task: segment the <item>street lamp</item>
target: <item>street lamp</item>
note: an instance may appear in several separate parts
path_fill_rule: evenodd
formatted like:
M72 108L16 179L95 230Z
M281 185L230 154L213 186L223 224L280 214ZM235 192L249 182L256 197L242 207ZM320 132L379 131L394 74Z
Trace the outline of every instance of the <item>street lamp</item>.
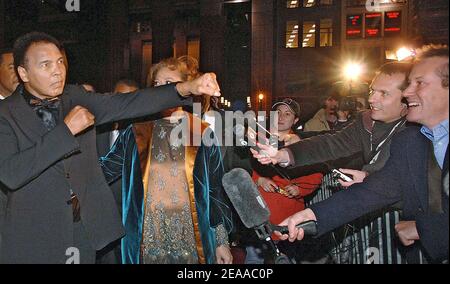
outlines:
M351 63L347 63L344 68L344 73L346 78L351 81L356 80L361 76L363 69L362 65L358 63L350 62Z
M363 72L363 68L362 64L354 62L348 62L344 67L344 73L345 77L349 84L349 92L348 96L352 96L353 88L353 83L354 81L358 81L359 77L361 76Z
M397 60L399 61L402 61L409 58L413 56L414 54L413 50L405 47L403 47L399 49L396 51Z
M259 105L259 110L262 110L262 104L264 99L264 95L265 94L261 93L258 95Z

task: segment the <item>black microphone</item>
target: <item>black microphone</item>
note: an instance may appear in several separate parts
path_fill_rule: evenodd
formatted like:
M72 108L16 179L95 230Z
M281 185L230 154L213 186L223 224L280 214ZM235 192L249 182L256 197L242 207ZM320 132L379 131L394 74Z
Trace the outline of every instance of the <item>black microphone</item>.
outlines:
M262 144L269 145L273 147L278 148L278 136L274 135L261 126L259 128L261 132L259 133L250 126L246 128L243 124L236 124L233 129L233 131L237 139L240 146L249 147L259 152L262 150L257 146L257 141Z
M238 168L232 170L223 176L222 181L225 191L237 212L244 225L248 228L255 229L257 234L260 239L267 240L275 230L283 234L288 234L288 230L287 226L277 226L269 222L270 210L259 192L256 185L251 178L248 172L242 169ZM297 225L296 228L302 228L306 235L313 236L317 235L317 223L314 221L309 221Z
M261 149L256 145L256 135L254 138L251 134L249 138L247 134L246 133L246 128L242 124L238 124L234 126L233 131L237 139L240 146L249 147L259 152L260 152ZM247 138L247 142L245 138Z

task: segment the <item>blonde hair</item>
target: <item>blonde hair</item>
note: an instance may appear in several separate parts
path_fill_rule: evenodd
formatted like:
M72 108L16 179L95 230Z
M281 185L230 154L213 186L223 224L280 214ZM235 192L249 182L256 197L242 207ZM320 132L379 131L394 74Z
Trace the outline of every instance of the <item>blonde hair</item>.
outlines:
M198 62L195 58L188 56L183 56L178 58L170 58L164 59L151 67L147 80L147 86L154 86L154 81L159 71L164 68L167 68L172 71L177 71L181 74L182 81L189 81L194 79L200 76L199 70L199 66Z
M156 76L161 69L166 68L172 71L177 71L181 74L182 81L190 81L197 78L202 75L199 71L199 65L198 60L190 56L186 55L178 58L170 58L164 59L158 63L152 66L150 70L149 75L147 79L147 86L154 86L154 83ZM202 96L201 99L202 109L202 113L207 112L210 108L210 96Z

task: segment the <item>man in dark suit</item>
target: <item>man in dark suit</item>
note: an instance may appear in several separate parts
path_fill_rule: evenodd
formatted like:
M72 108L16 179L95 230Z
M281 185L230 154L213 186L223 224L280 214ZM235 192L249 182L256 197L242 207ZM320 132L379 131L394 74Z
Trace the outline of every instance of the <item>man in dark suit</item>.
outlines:
M195 81L153 89L147 89L124 95L103 95L85 92L81 87L65 86L66 70L59 42L51 36L40 33L30 33L19 38L14 45L14 63L22 82L13 95L0 103L0 181L7 189L7 206L2 235L2 246L0 250L0 263L94 263L95 252L121 237L124 231L112 194L107 185L97 160L95 132L92 126L146 115L177 106L191 104L187 96L194 94L221 95L214 74L206 74Z
M303 239L304 233L302 229L296 229L295 225L308 220L317 220L320 235L366 214L399 201L403 201L403 222L399 223L396 228L401 241L406 246L421 245L427 254L427 260L431 262L448 262L449 247L448 178L449 174L448 155L449 85L448 79L449 65L448 47L432 46L423 49L414 66L409 78L410 83L403 95L407 100L409 108L407 119L422 125L421 129L415 127L407 128L399 133L392 142L390 158L383 169L368 177L364 183L357 184L325 201L317 204L288 218L281 225L289 225L289 235L280 235L282 239ZM296 164L289 151L281 151L266 154L273 158L275 163ZM407 255L408 262L415 262L414 255L415 250L411 249Z
M13 54L11 49L0 49L0 101L1 101L10 96L14 91L18 85L18 79L14 69ZM2 238L1 234L4 216L6 212L6 190L0 181L0 249L1 247Z

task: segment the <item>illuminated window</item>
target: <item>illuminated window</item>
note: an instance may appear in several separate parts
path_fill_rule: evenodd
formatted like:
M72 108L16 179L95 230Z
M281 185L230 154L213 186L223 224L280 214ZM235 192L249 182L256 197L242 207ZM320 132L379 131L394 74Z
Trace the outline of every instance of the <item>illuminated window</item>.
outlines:
M200 59L200 40L197 38L191 38L193 39L189 39L187 43L188 44L187 49L187 51L188 55L198 60Z
M333 46L333 23L332 19L321 19L320 24L320 46L323 47Z
M299 26L298 21L288 21L286 25L286 48L298 48L299 36Z
M315 6L317 1L315 0L303 0L303 7L307 8Z
M360 14L356 15L348 15L347 17L347 21L346 34L348 39L361 38L362 38L362 16L363 15Z
M299 1L302 1L300 0L291 0L287 1L287 8L298 8L299 6Z
M366 36L368 38L374 38L379 37L381 36L382 14L380 13L367 13L365 16Z
M146 86L151 86L152 83L150 79L150 73L149 71L152 65L152 43L150 42L143 42L142 51L142 71L141 78L142 82L146 82Z
M392 11L390 12L386 12L385 15L385 22L384 33L386 37L390 37L400 35L401 33L402 16L400 11Z
M317 46L315 45L316 35L315 37L316 31L316 26L315 22L304 22L303 25L303 36L302 47L306 48L309 47L313 47Z
M373 6L385 4L393 4L391 3L400 4L405 3L408 1L406 0L347 0L346 2L346 6L349 7L364 6L369 5Z

